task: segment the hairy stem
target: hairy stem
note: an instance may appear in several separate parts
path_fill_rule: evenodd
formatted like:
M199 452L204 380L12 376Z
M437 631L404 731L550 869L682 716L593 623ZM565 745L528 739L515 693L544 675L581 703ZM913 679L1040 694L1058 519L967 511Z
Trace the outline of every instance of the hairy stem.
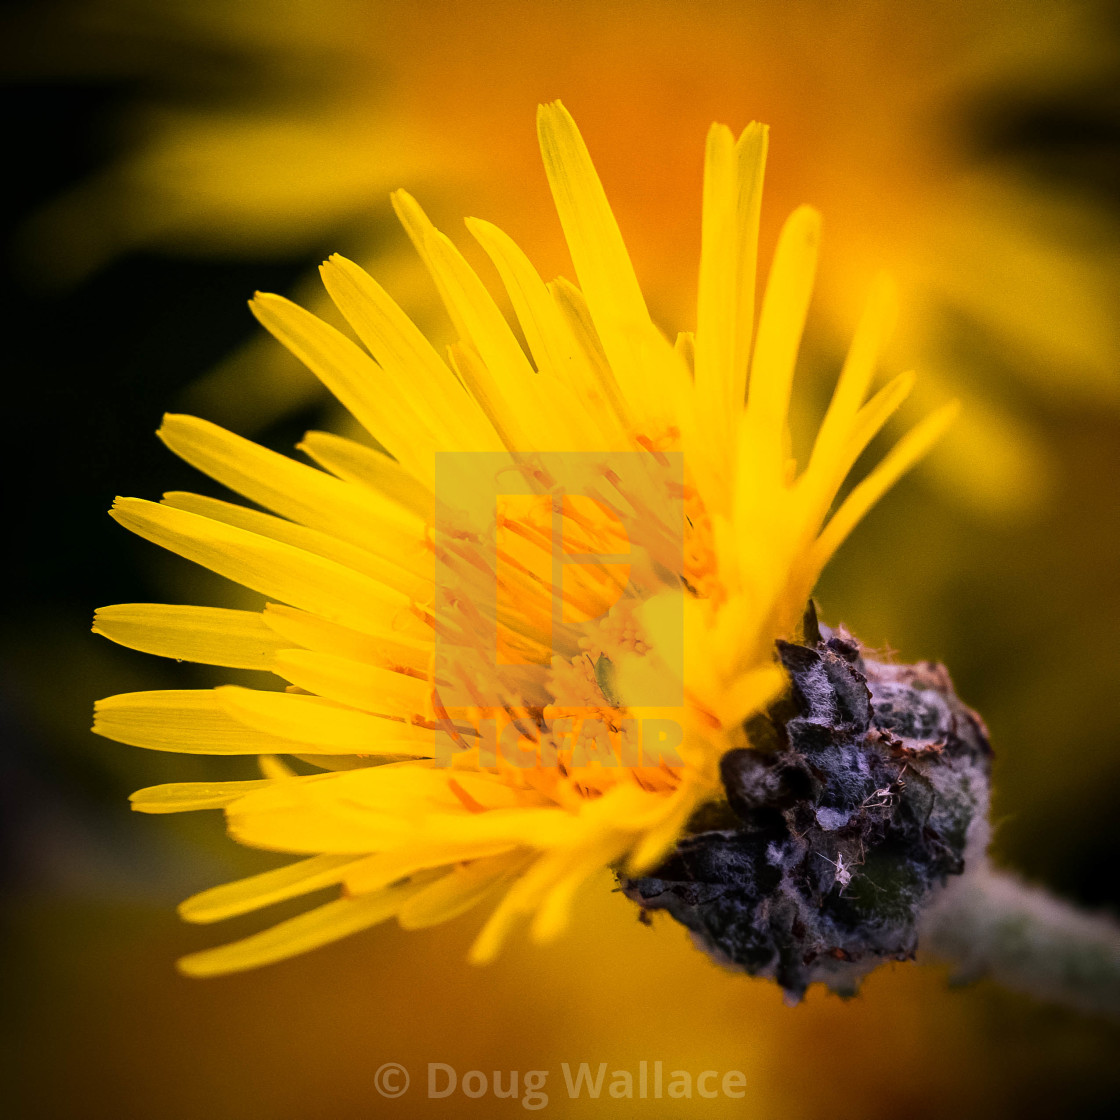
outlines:
M923 913L919 941L926 952L957 965L957 978L967 981L989 976L1006 987L1082 1011L1120 1020L1120 925L1109 916L1088 914L1009 874L998 870L985 859L976 861L966 874L950 881Z

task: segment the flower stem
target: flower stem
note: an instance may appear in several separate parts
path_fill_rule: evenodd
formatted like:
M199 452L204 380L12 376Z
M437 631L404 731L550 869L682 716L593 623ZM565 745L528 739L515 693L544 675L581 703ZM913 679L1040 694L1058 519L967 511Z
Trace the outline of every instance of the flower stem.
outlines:
M1089 914L1008 873L996 869L985 859L974 862L971 870L951 880L923 914L919 943L932 955L956 964L956 979L966 982L988 976L1008 988L1081 1011L1120 1020L1120 925L1109 916Z

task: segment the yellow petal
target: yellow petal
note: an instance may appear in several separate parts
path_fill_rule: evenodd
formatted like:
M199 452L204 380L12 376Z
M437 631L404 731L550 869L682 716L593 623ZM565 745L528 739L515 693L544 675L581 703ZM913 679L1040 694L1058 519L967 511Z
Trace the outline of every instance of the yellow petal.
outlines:
M767 127L753 122L736 141L727 127L713 124L708 137L705 166L701 258L697 311L695 374L696 405L699 428L722 446L725 457L729 453L734 423L744 404L753 327L759 220L768 137Z
M386 757L432 757L435 750L435 732L418 726L361 712L312 696L275 692L266 692L234 686L223 686L215 691L222 707L234 720L241 721L258 731L288 741L283 753L353 753Z
M547 285L548 289L572 336L578 342L597 384L624 426L632 423L632 410L619 385L597 332L585 297L578 287L561 277Z
M143 788L130 795L131 808L135 811L151 814L158 814L226 807L250 791L263 788L271 784L271 778L243 781L172 783Z
M886 385L850 419L843 443L832 449L827 457L814 455L798 484L806 505L806 516L810 533L816 532L836 494L861 454L912 391L916 378L912 370L899 375Z
M188 955L178 962L178 969L188 977L206 977L227 974L283 960L368 928L392 917L408 899L419 892L427 882L420 882L353 899L339 899L307 912L248 938L214 949Z
M698 785L690 784L680 788L672 800L667 804L661 821L651 826L641 837L627 858L626 865L630 875L640 875L648 873L667 856L692 814L700 804L709 799L710 793Z
M314 891L341 882L348 869L361 861L352 856L328 854L317 856L203 891L182 902L178 908L180 916L186 921L202 924L226 919Z
M396 671L407 670L427 677L430 667L433 646L430 639L414 638L399 630L375 629L362 633L307 612L278 604L269 603L263 613L264 622L291 646L300 646Z
M121 645L155 655L193 662L237 668L268 670L273 655L291 644L269 627L258 612L196 606L152 604L121 604L99 608L94 614L93 631Z
M781 232L764 295L750 371L748 395L748 417L751 439L761 444L756 459L768 477L781 477L784 467L788 410L793 374L813 285L819 248L821 222L819 213L810 207L802 205L787 220Z
M614 410L580 343L570 330L563 314L528 258L505 232L490 223L471 218L466 225L488 254L498 270L539 371L538 379L550 422L559 415L563 424L555 439L566 440L565 450L587 446L599 450L629 450L630 444Z
M813 449L813 458L828 462L844 443L871 384L879 352L890 336L897 316L897 294L889 277L880 274L875 280Z
M502 450L479 408L424 335L372 277L353 262L336 253L321 268L322 279L335 304L393 382L393 388L431 431L431 439L442 450Z
M227 817L227 829L231 838L247 846L286 853L309 854L333 853L356 856L406 843L417 835L411 823L387 814L341 814L292 794L286 802L246 811L236 805Z
M565 869L557 874L554 882L545 893L537 908L530 929L533 940L539 943L548 943L560 936L567 927L575 894L597 873L601 873L622 852L627 840L617 840L614 849L597 849L588 854L571 859Z
M484 808L516 805L526 798L495 777L462 771L434 770L421 763L407 762L293 779L250 794L232 805L226 816L230 835L247 845L279 851L302 852L370 853L396 848L408 843L434 839L471 842L507 838L513 827L507 820L497 836L441 834L434 837L429 826L433 820L455 819L453 814L478 820L494 816L490 813L469 814L450 782L451 777L462 791ZM534 810L522 810L521 832L538 827ZM553 811L569 820L571 815Z
M398 218L418 254L431 275L451 320L457 337L461 339L469 339L469 331L456 302L448 299L441 287L441 275L431 259L431 243L428 235L434 228L427 216L416 200L407 191L397 190L391 196L391 202Z
M179 753L247 755L289 753L293 745L272 735L250 729L227 715L213 690L169 690L121 694L99 701L95 706L94 733L130 745Z
M425 419L410 408L389 376L359 347L335 329L297 305L277 295L259 292L249 306L264 327L311 370L375 439L421 480L430 482L432 467L432 443L416 437L426 431Z
M420 558L422 550L416 549L417 559L412 570L381 558L363 549L330 535L254 509L188 492L169 492L162 495L161 504L242 529L261 537L291 545L306 552L332 560L354 571L367 576L411 598L426 599L431 595L431 565L430 553Z
M380 889L420 871L447 866L464 861L489 858L507 853L515 845L496 841L433 843L418 841L403 848L373 855L353 866L345 877L345 885L348 892L356 895Z
M297 447L327 470L347 481L364 486L384 496L428 523L433 519L434 497L431 490L405 471L400 464L386 454L350 439L327 432L309 431Z
M598 333L611 364L628 397L636 402L644 399L642 372L634 346L635 334L650 327L649 314L623 239L584 141L567 109L558 101L538 107L538 133L544 165L576 273Z
M811 571L818 572L865 514L900 477L925 455L944 433L960 411L957 402L951 402L923 420L900 440L866 478L854 488L830 520L813 547L810 558Z
M177 455L236 492L290 520L354 545L390 561L422 542L424 527L422 520L381 496L278 454L195 417L168 414L157 434Z
M528 861L527 855L515 851L506 855L475 861L455 869L435 882L430 884L404 904L397 916L400 926L407 930L421 929L450 920L475 906L500 884L521 870Z
M424 239L425 260L436 281L440 294L461 333L461 342L469 344L479 361L469 363L470 379L465 382L490 421L511 450L534 451L569 448L563 432L557 433L550 417L549 402L514 333L486 287L449 239L433 227L414 200L407 200L416 233ZM456 358L460 363L463 355L457 350Z
M472 945L468 957L471 963L480 965L492 962L497 956L516 921L530 911L555 878L556 869L563 857L546 855L540 857L514 881L498 905L490 915Z
M427 681L362 662L315 651L301 650L286 650L277 654L274 660L274 672L308 692L363 711L404 718L430 715L431 684Z
M469 954L471 962L478 964L488 963L494 959L515 922L521 917L531 913L555 892L554 901L549 905L536 934L538 938L554 936L562 930L572 893L595 870L612 862L623 849L626 841L617 834L606 830L591 849L566 849L550 852L542 856L516 880L489 918L473 944Z
M110 514L129 530L250 589L355 628L379 633L414 620L407 597L335 562L291 546L187 512L139 499L119 498Z
M424 820L424 834L427 838L453 844L474 844L495 843L543 849L571 843L573 839L573 819L571 813L557 808L534 806L527 808L496 809L490 812L470 814L433 814Z
M479 403L505 448L514 451L531 450L531 442L513 409L509 407L496 387L492 374L476 351L468 345L458 343L448 346L448 357L457 375Z

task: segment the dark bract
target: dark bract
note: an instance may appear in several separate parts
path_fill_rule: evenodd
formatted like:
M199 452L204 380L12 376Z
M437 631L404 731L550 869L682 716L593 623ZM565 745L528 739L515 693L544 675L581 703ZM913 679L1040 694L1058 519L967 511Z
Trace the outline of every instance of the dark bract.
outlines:
M982 721L958 700L944 667L935 664L891 665L869 659L845 632L818 628L810 619L808 645L778 642L778 654L792 682L789 697L748 728L756 748L728 751L720 769L727 799L723 812L708 813L662 865L646 877L622 880L623 891L646 910L665 910L692 931L698 944L721 964L776 979L790 997L799 998L811 982L822 981L841 994L854 994L861 976L883 960L912 958L917 946L919 915L934 891L963 868L970 825L986 816L990 749Z

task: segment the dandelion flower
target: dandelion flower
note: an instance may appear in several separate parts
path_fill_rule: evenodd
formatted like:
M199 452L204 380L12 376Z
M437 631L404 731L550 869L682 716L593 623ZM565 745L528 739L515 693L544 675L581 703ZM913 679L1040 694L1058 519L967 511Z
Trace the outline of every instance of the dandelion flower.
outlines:
M605 864L633 877L657 867L704 805L724 797L719 760L751 745L746 725L787 687L774 642L799 637L802 613L821 568L873 503L939 438L955 411L950 404L919 423L840 501L838 495L859 456L908 394L914 377L904 372L868 398L878 350L894 317L891 285L877 281L805 466L791 460L788 419L793 373L816 267L821 218L803 206L784 223L755 323L756 256L767 128L753 123L738 138L719 124L707 136L696 330L669 341L654 324L583 138L560 102L541 107L537 123L544 164L579 283L543 281L513 240L483 220L466 224L501 276L526 346L468 262L403 191L393 206L436 285L459 339L443 357L369 274L338 255L322 266L325 287L361 345L283 297L258 294L252 308L265 327L318 376L377 442L377 447L314 431L301 446L317 467L287 459L198 418L168 416L159 434L176 454L268 512L186 493L116 501L112 515L128 529L264 596L260 611L134 604L102 608L94 628L114 641L155 654L271 673L287 684L284 691L240 687L120 694L98 704L95 731L130 745L196 754L260 755L260 780L162 785L134 793L133 808L152 813L223 807L231 836L244 844L301 857L283 868L205 891L182 904L185 919L208 923L338 884L340 897L244 940L183 959L188 975L213 975L277 961L394 917L406 930L441 923L483 902L491 907L471 955L489 961L517 922L545 941L564 929L576 891Z

